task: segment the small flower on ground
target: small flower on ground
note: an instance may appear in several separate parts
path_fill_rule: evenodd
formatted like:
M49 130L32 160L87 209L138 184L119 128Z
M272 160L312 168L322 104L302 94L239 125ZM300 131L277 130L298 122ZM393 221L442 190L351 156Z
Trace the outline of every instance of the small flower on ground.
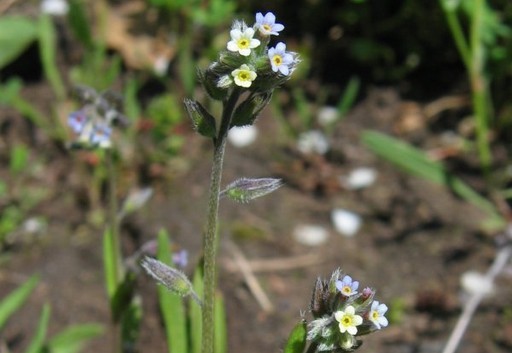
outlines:
M236 52L243 56L250 56L251 50L259 46L261 42L257 39L253 38L255 32L253 28L248 28L244 22L235 22L231 31L230 32L231 40L227 44L227 48L229 51Z
M385 304L381 303L380 305L378 301L373 301L371 307L370 311L368 316L370 321L378 328L376 329L381 329L381 327L385 327L388 325L388 321L386 317L384 315L388 309L388 308Z
M359 281L353 281L351 277L347 275L346 274L340 282L340 280L336 281L336 288L340 291L342 295L348 297L357 294L357 290L359 285Z
M275 35L279 35L278 31L279 32L284 29L284 25L275 22L276 18L274 14L269 11L264 17L262 13L256 13L256 22L254 27L259 30L262 35L266 36Z
M239 69L237 69L233 70L231 74L234 78L235 84L242 87L247 88L251 86L253 80L254 81L255 80L257 76L256 72L251 69L248 65L244 64L242 65L241 65Z
M364 319L359 315L355 315L355 308L352 306L347 306L344 311L338 311L334 313L335 318L339 323L339 329L341 333L347 332L352 335L355 335L357 332L357 326L361 325Z
M80 134L82 131L85 125L88 120L86 113L82 110L77 111L73 112L68 116L68 124L71 128L76 134Z
M97 145L101 147L106 147L110 146L110 136L112 132L112 128L108 125L105 123L98 123L94 126L91 137L91 142L93 145Z
M282 74L286 76L290 74L290 68L294 61L294 56L286 51L286 46L283 42L279 42L275 48L270 48L268 51L268 56L270 60L273 72L278 72L278 71Z

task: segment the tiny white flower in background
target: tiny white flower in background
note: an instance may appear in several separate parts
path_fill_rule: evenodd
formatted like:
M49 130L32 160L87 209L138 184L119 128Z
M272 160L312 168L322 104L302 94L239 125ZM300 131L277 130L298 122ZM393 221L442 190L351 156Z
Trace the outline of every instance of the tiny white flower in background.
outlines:
M341 177L340 180L341 184L348 189L354 190L364 188L372 185L375 181L377 177L376 171L372 168L360 167L362 168L357 168L350 172L347 177Z
M355 213L342 209L334 209L331 213L331 219L335 229L341 234L350 237L354 236L358 231L362 224L362 220L360 216Z
M482 274L475 271L467 271L462 275L461 280L461 286L468 294L472 295L477 294L481 294L487 296L491 295L494 291L494 287L493 282L487 279L486 276Z
M256 140L258 133L257 129L253 124L248 126L240 127L235 127L231 128L228 135L228 139L231 144L236 147L243 147L247 146L251 144Z
M169 60L166 56L162 55L156 57L153 63L153 70L156 75L161 76L165 75L167 71L169 64Z
M335 312L335 318L339 323L339 329L341 333L347 332L352 335L357 334L357 326L361 325L364 319L359 315L355 315L355 308L352 306L347 306L344 311L339 311Z
M279 42L276 46L268 50L268 56L270 60L272 69L275 73L279 71L282 74L286 76L290 74L290 68L294 61L294 56L286 51L286 46L283 42Z
M329 235L328 231L324 227L317 225L301 224L303 225L297 225L294 230L293 234L296 241L304 245L311 246L318 246L326 242Z
M388 325L388 321L386 317L384 316L388 309L388 308L385 304L381 303L380 305L378 301L373 301L371 307L370 311L368 316L370 321L378 328L376 329L381 329L381 327L385 327Z
M338 119L339 115L338 109L336 107L330 106L323 106L325 107L320 108L317 114L317 119L319 124L323 126L330 125L334 123Z
M67 14L69 10L69 5L66 0L43 0L41 3L41 12L47 14L57 16L63 16Z
M227 44L227 50L234 52L239 52L240 55L245 56L250 56L251 50L259 46L261 42L257 39L253 38L255 32L253 28L247 27L245 23L243 22L236 21L233 26L232 30L230 32L231 40Z
M244 64L242 65L241 65L239 69L236 69L232 71L232 75L234 79L236 85L246 88L250 87L257 76L256 72L252 70L251 69L248 65Z
M266 36L275 35L279 35L278 31L279 32L284 29L284 25L275 22L276 18L274 14L269 11L264 17L262 13L256 13L256 22L254 27L259 30L262 35Z
M321 131L315 130L311 130L300 134L298 140L297 147L301 152L306 153L314 153L325 154L329 149L329 144L327 138Z

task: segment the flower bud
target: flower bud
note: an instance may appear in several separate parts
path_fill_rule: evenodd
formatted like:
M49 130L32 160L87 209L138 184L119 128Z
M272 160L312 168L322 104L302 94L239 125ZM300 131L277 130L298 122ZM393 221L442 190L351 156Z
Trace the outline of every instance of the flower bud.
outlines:
M281 179L269 178L259 178L257 179L241 178L230 184L221 193L221 197L225 196L239 203L246 203L254 199L265 195L274 191L283 185Z
M189 295L201 306L201 301L193 289L192 285L185 274L180 271L169 266L160 261L146 256L142 261L141 264L148 274L156 280L160 284L165 286L170 291L184 297Z
M216 72L217 65L219 64L215 62L205 71L198 70L198 78L206 92L212 99L221 101L225 99L229 92L228 90L218 86L219 78L223 76L228 72Z

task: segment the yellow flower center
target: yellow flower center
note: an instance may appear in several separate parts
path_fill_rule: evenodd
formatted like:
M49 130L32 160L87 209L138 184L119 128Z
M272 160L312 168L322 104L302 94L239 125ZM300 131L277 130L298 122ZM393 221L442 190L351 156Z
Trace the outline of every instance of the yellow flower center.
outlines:
M261 27L263 27L265 31L270 32L272 28L269 24L265 24Z
M241 71L239 74L239 78L244 81L249 80L250 78L248 72L244 71Z
M272 58L272 62L276 65L274 66L280 66L282 64L283 60L281 56L280 55L276 55Z
M352 293L352 289L349 287L347 286L345 286L342 288L342 292L347 295L350 295Z
M341 322L343 325L343 326L347 327L352 326L352 317L348 315L346 315L342 318Z
M237 44L239 48L246 49L244 48L249 48L250 42L250 41L245 38L241 38L238 42Z
M375 320L379 318L379 313L377 311L373 311L371 315L374 320Z

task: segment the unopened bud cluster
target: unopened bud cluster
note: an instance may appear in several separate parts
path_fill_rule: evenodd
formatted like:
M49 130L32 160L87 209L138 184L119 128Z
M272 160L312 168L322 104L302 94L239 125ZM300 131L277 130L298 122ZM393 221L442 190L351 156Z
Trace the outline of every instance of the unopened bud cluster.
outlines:
M293 52L287 51L285 43L281 42L277 43L275 47L268 47L272 35L277 36L285 27L281 24L276 22L276 17L270 12L265 15L261 13L256 13L256 21L253 26L249 26L243 21L235 21L230 32L230 41L226 44L226 49L220 53L218 60L211 64L205 71L199 74L204 87L211 97L218 100L224 100L229 94L231 89L238 87L249 89L253 92L260 93L270 92L276 87L286 81L294 70L298 62L298 55Z
M348 352L357 349L362 343L356 337L370 333L388 325L388 321L384 315L388 309L386 305L374 300L375 291L368 286L358 293L359 283L347 275L343 275L342 270L336 269L329 280L317 279L314 289L310 309L314 319L308 325L307 339L311 341L316 347L316 352Z

